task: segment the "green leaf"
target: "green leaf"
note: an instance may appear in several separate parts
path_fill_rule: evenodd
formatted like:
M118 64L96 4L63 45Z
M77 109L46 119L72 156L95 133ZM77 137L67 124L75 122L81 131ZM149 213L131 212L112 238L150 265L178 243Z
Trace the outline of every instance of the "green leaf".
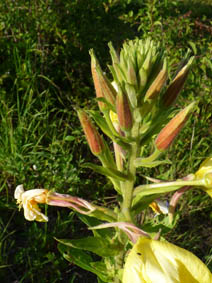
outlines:
M143 190L135 196L132 203L132 208L137 207L137 204L141 201L144 196L148 196L156 194L161 194L166 193L177 190L178 189L181 187L182 187L182 185L180 186L175 186L165 187L149 188L143 188Z
M158 160L159 161L146 162L142 161L145 159L141 158L137 158L136 160L135 158L134 165L136 167L144 167L151 168L161 165L166 164L170 164L173 163L169 160L164 160L160 161Z
M169 219L169 217L162 214L158 215L152 219L150 220L142 226L142 229L149 233L158 233L159 229L161 231L161 235L168 233L170 230L174 228L176 224L179 219L179 214L176 213L175 216L174 221L170 222Z
M75 239L55 239L59 242L65 245L75 249L85 250L90 251L102 257L108 257L115 256L119 253L122 248L122 247L118 242L114 243L112 243L108 240L104 238L96 237L85 237L87 238Z
M107 270L105 265L104 264L104 263L101 264L101 268L100 270L100 266L94 262L93 261L92 257L86 253L78 249L72 248L71 248L60 243L59 245L58 243L58 249L61 253L65 259L72 263L73 263L78 266L85 270L89 271L95 274L104 282L110 282L111 280L111 278L109 278Z
M65 141L72 141L76 140L76 137L68 135L68 136L65 137Z
M90 110L89 113L92 117L96 123L103 132L104 133L110 138L113 140L115 137L115 135L118 136L118 133L116 133L115 129L111 129L107 123L105 119L100 113L96 111Z
M136 202L134 206L133 204L132 211L134 214L135 215L139 214L141 212L148 207L150 203L151 203L161 195L158 194L153 194L155 195L145 196L143 197Z
M188 41L188 42L192 49L195 55L197 55L197 48L195 43L191 41Z
M108 106L108 108L114 112L116 111L114 106L110 103L103 97L97 97L96 100L104 103Z
M76 213L79 219L89 227L97 226L103 223L99 220L93 217L87 216L89 215L85 215L78 213ZM112 229L103 229L95 230L95 229L90 231L94 232L93 233L95 237L101 237L111 239L114 233Z
M125 149L129 149L129 145L128 144L130 140L128 140L125 138L120 136L116 131L113 126L112 122L110 122L109 117L109 116L104 118L99 112L91 110L89 113L92 117L98 126L102 131L105 134L114 142L115 142ZM107 118L107 122L106 120Z
M87 168L89 168L100 174L104 175L108 177L111 177L120 181L123 181L130 180L130 177L129 177L125 174L115 169L111 168L107 168L97 165L95 165L91 163L84 163L82 166L82 167Z
M107 214L107 212L104 212L104 210L97 209L95 210L89 214L90 216L98 219L105 222L105 221L108 222L113 222L117 221L117 218L112 215Z

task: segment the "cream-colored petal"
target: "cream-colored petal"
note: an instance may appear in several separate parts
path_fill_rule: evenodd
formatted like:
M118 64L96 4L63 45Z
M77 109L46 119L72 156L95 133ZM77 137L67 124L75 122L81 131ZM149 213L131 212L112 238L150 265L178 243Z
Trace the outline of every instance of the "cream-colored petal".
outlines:
M48 195L48 191L44 189L36 189L32 190L24 191L23 185L19 185L16 189L14 195L17 200L17 203L19 203L19 208L23 207L24 211L24 215L27 220L32 221L36 220L37 221L44 222L48 221L48 217L41 213L41 211L37 203L46 203L47 195Z
M19 202L21 199L21 197L24 192L24 189L22 184L20 185L18 185L15 190L14 194L14 198L18 200Z
M29 221L33 221L35 220L41 222L46 222L48 221L48 217L44 215L44 214L40 212L40 209L36 203L32 205L29 203L28 203L23 206L24 210L24 214L25 218Z
M163 242L144 238L140 238L131 251L128 256L125 264L123 278L123 283L185 283L212 283L212 275L206 266L194 255L188 251L167 242Z
M47 190L43 189L35 189L31 190L25 191L23 195L22 196L22 201L25 202L26 202L33 199L36 202L41 203L45 203L46 196L47 192Z

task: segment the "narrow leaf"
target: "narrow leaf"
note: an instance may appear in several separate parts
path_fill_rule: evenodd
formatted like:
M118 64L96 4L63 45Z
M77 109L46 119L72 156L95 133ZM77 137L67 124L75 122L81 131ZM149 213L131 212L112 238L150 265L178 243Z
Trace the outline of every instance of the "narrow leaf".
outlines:
M171 161L169 160L163 160L161 161L157 160L159 161L145 162L144 163L143 158L137 158L136 160L135 158L134 165L136 167L144 167L151 168L161 165L167 164L171 164Z
M130 177L123 173L115 169L111 168L107 168L97 165L95 165L91 163L84 163L82 166L82 167L89 168L100 174L104 175L108 177L111 177L120 181L123 181L130 180Z

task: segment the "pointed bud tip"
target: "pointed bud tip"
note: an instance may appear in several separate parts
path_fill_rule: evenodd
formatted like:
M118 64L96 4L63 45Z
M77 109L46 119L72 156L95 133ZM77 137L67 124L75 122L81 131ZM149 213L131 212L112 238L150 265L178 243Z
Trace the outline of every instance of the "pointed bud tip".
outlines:
M161 151L168 149L168 148L177 136L185 124L187 120L192 109L194 108L195 102L192 102L192 103L182 110L173 118L171 120L160 132L157 137L155 141L155 144L158 150L163 150Z

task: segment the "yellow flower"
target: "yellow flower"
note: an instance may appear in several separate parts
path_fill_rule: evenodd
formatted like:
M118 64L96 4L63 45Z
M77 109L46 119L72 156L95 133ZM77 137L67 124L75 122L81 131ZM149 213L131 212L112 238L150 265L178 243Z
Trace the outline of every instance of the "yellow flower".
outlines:
M163 242L140 237L139 239L130 252L127 258L124 269L123 276L123 283L212 283L212 274L203 262L190 252L167 242Z
M168 214L168 204L164 201L162 201L158 199L159 200L156 200L149 204L149 208L150 206L151 208L157 215L160 214Z
M46 222L48 221L48 217L41 213L41 211L37 203L46 203L47 196L48 190L42 189L35 189L27 191L24 191L23 185L18 185L16 188L14 195L15 199L17 199L17 203L19 204L19 208L23 207L24 211L24 215L27 220L32 221L36 220L37 221L42 222Z
M209 157L205 159L200 166L199 170L195 173L196 180L203 179L205 180L204 185L204 189L212 198L212 157Z
M117 114L111 110L110 110L109 114L110 116L111 122L112 120L113 125L117 132L118 130L119 132L119 123Z

